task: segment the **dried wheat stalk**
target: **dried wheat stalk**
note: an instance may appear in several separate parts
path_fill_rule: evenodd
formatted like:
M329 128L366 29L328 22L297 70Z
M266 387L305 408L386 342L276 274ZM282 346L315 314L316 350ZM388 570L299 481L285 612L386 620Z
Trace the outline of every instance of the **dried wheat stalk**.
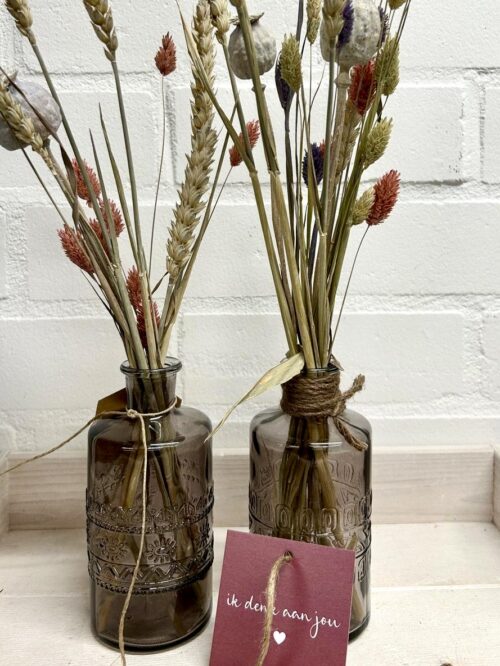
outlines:
M191 121L192 130L191 151L187 159L184 181L179 192L179 200L174 211L174 220L170 229L170 235L167 245L167 267L171 284L174 284L190 258L194 239L194 232L200 221L200 214L204 207L203 198L209 188L209 177L217 140L216 133L212 126L214 116L213 105L195 70L192 96L193 94ZM208 0L198 0L193 22L193 31L198 51L206 72L212 83L215 57L213 31Z
M112 12L108 0L83 0L86 9L89 15L95 32L99 39L105 46L105 53L107 58L111 61L115 60L118 46L118 40L116 34Z

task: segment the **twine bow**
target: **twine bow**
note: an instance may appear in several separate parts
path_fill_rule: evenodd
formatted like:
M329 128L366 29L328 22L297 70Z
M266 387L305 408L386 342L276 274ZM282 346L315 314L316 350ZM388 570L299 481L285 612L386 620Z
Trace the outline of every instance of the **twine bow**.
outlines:
M147 508L147 494L148 446L146 428L146 419L163 416L171 412L177 404L177 398L164 410L152 413L141 413L132 408L125 411L102 411L92 418L80 429L64 441L49 450L23 461L0 473L1 477L23 466L45 457L61 449L76 438L96 421L113 417L123 418L140 421L141 441L144 457L141 499L142 504L141 533L139 549L131 581L120 617L118 637L120 654L122 666L126 666L124 635L125 619L138 575L145 543Z
M344 422L341 417L346 408L347 402L357 393L363 389L365 382L365 378L362 374L356 377L350 389L344 392L340 392L340 372L327 372L313 376L302 374L295 377L283 385L283 396L281 402L281 407L284 412L292 416L308 418L332 417L337 430L348 443L359 451L366 451L368 447L367 443L361 440L351 432Z

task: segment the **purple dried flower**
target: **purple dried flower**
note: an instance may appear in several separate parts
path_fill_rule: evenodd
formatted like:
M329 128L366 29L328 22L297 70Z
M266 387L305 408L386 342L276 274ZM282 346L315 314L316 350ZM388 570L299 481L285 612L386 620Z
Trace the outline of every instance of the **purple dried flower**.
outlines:
M352 0L348 0L344 6L343 13L344 24L342 29L338 37L338 47L340 48L349 42L352 34L354 23L354 9Z
M281 73L281 64L280 66L281 53L277 59L275 69L275 79L278 96L282 107L285 111L287 109L292 98L294 93L286 81L282 78Z
M324 159L323 152L318 144L314 143L311 146L312 162L316 177L317 185L323 180ZM307 187L308 185L309 152L305 150L302 167L302 175L304 181Z
M379 10L381 22L381 35L380 42L382 46L385 42L389 31L389 16L381 6L379 6Z

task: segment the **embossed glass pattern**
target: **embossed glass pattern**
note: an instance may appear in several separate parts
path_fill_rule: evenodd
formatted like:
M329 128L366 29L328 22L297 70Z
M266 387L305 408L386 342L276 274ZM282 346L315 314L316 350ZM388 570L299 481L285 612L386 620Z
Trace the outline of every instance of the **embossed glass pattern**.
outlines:
M148 443L147 498L147 516L145 545L138 576L126 618L124 632L127 650L147 650L167 647L191 636L205 625L211 612L213 545L212 516L213 493L211 444L207 437L211 431L210 420L200 411L182 406L165 415L146 419ZM87 526L89 569L91 581L91 612L93 631L102 641L117 645L120 617L135 565L141 537L143 454L139 422L117 417L96 422L89 432L87 507ZM144 413L155 413L166 409L175 399L176 376L182 365L170 358L164 370L136 372L125 365L121 367L126 376L128 407Z
M361 632L368 622L370 611L371 480L371 429L368 420L351 410L345 410L341 417L342 421L358 439L370 445L367 451L360 451L346 442L335 426L332 418L319 418L290 417L279 408L263 411L254 418L251 425L250 458L250 531L254 533L315 543L330 546L356 549L356 564L350 632L351 637Z

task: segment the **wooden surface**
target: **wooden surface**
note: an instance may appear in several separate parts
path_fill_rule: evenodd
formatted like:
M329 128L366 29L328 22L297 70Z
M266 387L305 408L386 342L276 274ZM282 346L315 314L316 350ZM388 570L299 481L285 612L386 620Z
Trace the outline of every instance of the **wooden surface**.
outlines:
M491 521L493 514L493 487L494 453L492 447L480 446L472 448L431 447L425 448L380 448L375 451L373 472L374 522L381 523L469 521ZM67 456L52 456L25 466L10 476L9 511L10 529L39 529L76 528L84 525L84 497L86 465L83 455ZM232 454L217 454L214 458L214 471L216 487L215 519L218 526L247 524L248 456L244 451ZM11 465L24 458L18 454L10 457Z
M8 487L9 481L7 476L0 477L0 538L8 529L9 525L8 506L9 500ZM0 473L6 469L7 469L8 455L0 452Z
M379 525L374 527L372 619L368 628L349 648L347 666L440 666L447 663L457 666L499 666L500 655L500 533L492 523L447 523L449 524ZM117 654L96 642L89 630L89 607L84 534L82 530L9 532L0 542L0 604L0 665L49 666L119 666ZM169 652L146 656L128 656L128 666L166 666L208 666L213 620L208 629L191 643ZM225 534L224 528L216 531L216 557L214 591L218 589ZM235 666L252 666L235 661Z
M494 469L494 521L497 527L500 529L500 447L495 448Z

